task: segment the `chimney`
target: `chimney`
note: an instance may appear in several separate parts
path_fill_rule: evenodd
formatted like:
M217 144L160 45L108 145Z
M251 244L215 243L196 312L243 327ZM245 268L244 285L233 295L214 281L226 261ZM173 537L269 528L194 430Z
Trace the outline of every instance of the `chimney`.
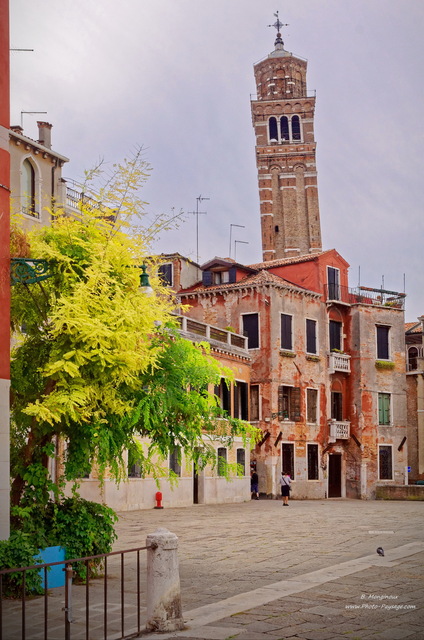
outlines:
M51 132L52 126L50 123L39 121L37 121L39 132L39 138L38 142L42 145L51 150Z

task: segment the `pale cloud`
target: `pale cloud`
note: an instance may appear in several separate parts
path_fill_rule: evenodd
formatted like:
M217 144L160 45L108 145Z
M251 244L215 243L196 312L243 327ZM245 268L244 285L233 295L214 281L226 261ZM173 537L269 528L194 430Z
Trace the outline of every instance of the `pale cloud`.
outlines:
M408 321L424 313L423 224L421 183L423 138L422 105L424 101L422 77L424 4L419 0L295 0L283 2L279 0L201 0L60 0L15 0L11 5L11 46L34 48L34 53L12 53L12 123L19 123L21 110L47 111L45 118L53 124L53 147L71 159L64 175L78 179L101 155L113 163L129 153L134 144L143 144L153 170L144 195L152 212L183 208L187 212L195 209L198 194L211 197L201 205L208 214L198 219L201 260L228 253L230 223L245 225L232 236L250 244L237 246L237 258L248 263L261 259L258 194L249 98L255 91L253 64L271 52L276 31L267 27L278 8L282 21L290 24L282 32L287 50L308 59L308 89L317 89L316 129L318 178L324 248L336 248L351 265L351 286L356 286L360 268L362 284L384 287L403 291L403 273L406 279ZM196 245L194 216L187 215L188 221L178 230L164 235L157 244L157 251L178 251L195 259ZM36 117L25 116L24 125L27 134L36 138Z

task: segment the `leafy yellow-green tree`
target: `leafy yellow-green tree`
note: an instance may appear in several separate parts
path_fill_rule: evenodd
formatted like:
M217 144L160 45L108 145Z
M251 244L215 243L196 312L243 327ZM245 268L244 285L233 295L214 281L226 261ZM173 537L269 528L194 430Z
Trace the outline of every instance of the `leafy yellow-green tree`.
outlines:
M216 401L206 390L224 374L218 364L200 347L181 339L175 331L172 313L174 302L150 269L154 295L148 296L140 287L140 268L149 252L149 234L165 225L162 219L149 223L142 234L129 233L128 221L141 205L136 187L145 177L140 156L137 161L115 168L101 193L102 201L86 196L81 199L79 211L70 216L59 210L52 217L52 226L31 231L27 238L16 226L12 236L15 255L48 262L48 277L38 282L14 284L12 299L12 320L16 344L13 350L11 368L12 390L12 503L16 508L20 505L46 505L51 491L58 493L59 488L50 474L49 465L59 441L66 445L63 463L65 479L76 479L90 472L93 462L103 471L107 468L118 481L122 476L125 452L133 447L137 435L149 436L151 443L142 463L149 466L153 452L166 454L178 445L208 460L208 450L201 446L203 433L214 431L220 419ZM247 437L249 430L244 423L229 419L224 437L231 440L237 432Z

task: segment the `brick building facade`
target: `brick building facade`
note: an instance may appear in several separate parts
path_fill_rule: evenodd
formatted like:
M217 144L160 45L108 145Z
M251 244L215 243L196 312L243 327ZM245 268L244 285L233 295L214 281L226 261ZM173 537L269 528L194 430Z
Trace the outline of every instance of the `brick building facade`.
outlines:
M179 300L190 307L185 316L221 327L230 327L248 337L248 348L252 358L251 383L249 390L249 420L263 431L263 437L252 453L252 464L258 471L260 492L269 496L279 495L279 476L283 469L292 475L295 498L349 497L374 499L377 483L403 484L408 473L404 322L404 294L369 287L349 288L348 263L335 249L322 252L313 126L315 97L308 95L306 87L306 62L284 50L282 39L278 32L274 52L254 67L258 95L252 102L252 114L255 131L264 263L241 265L229 259L216 257L201 267L202 280L178 291Z

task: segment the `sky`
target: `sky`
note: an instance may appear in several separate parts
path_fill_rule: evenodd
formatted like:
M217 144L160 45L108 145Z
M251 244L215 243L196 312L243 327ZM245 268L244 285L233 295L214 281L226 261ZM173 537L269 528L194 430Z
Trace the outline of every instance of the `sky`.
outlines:
M37 118L52 123L52 148L71 160L63 167L63 176L77 181L102 158L111 165L130 155L139 144L152 171L143 191L147 215L183 210L183 225L162 234L153 247L159 253L178 252L196 261L198 244L200 264L216 256L230 256L247 265L261 260L259 201L250 100L256 90L252 66L274 50L274 13L279 10L285 49L308 60L307 90L316 90L315 132L323 250L334 248L350 263L350 286L365 285L407 293L406 320L411 322L424 313L424 227L423 202L424 94L424 2L420 0L117 0L12 0L11 5L11 48L33 48L33 52L11 51L11 124L21 124L21 111L39 111L47 114L23 115L24 134L37 139ZM196 233L196 205L201 212Z

